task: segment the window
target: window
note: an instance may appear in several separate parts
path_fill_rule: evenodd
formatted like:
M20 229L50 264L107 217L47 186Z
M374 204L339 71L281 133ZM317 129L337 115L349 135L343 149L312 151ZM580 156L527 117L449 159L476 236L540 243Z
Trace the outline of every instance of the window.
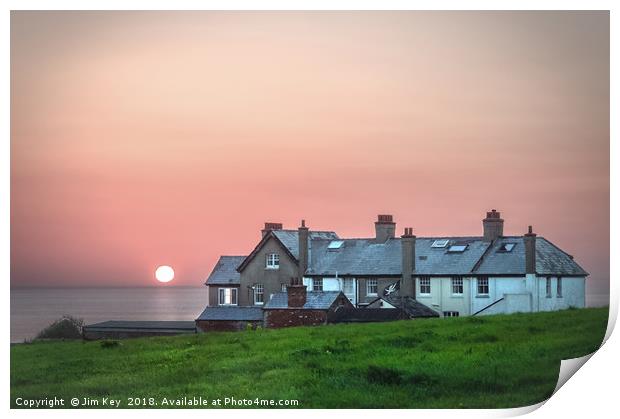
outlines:
M498 252L511 252L516 245L516 243L504 243L499 247Z
M463 278L461 277L452 277L452 293L455 294L462 295L463 293Z
M445 248L447 245L449 241L450 240L444 239L439 239L441 240L436 240L432 243L431 247L434 248Z
M271 253L266 256L266 268L269 269L279 269L279 254L275 253Z
M444 317L459 317L459 312L457 311L444 311L443 314Z
M431 294L431 284L430 277L426 276L424 276L419 278L420 290L420 294Z
M367 289L367 295L373 296L377 295L378 289L378 284L377 279L368 279L366 283Z
M257 305L262 305L264 302L264 285L259 283L255 284L253 288L254 292L254 304Z
M313 291L323 291L323 279L318 278L314 278L312 282L313 288L312 286Z
M287 292L287 285L289 284L285 283L281 283L281 292Z
M218 293L218 305L237 305L237 298L238 288L219 288Z
M343 240L333 240L335 241L331 241L328 246L328 249L339 249L343 246L344 242Z
M477 294L480 295L488 295L489 293L489 285L488 278L486 277L479 277L477 280Z
M451 253L460 253L465 251L467 247L467 245L453 245L449 247L448 252Z
M563 278L559 277L557 279L557 298L562 298L562 279Z
M343 291L345 294L346 295L353 295L354 293L354 286L353 279L349 278L345 278L343 281Z
M547 298L551 298L552 297L552 293L551 289L552 289L551 281L551 277L547 277L546 280L546 296Z

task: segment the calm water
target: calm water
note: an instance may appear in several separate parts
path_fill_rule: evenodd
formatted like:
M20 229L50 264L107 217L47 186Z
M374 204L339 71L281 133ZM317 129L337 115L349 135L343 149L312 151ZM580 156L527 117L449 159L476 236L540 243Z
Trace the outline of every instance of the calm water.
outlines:
M75 288L11 289L11 342L20 342L35 335L42 329L58 318L65 314L84 319L86 324L108 320L193 320L202 312L207 302L206 287L198 288L163 287L159 288Z
M11 342L20 342L35 335L42 329L56 319L66 314L85 319L85 324L108 320L194 320L202 311L206 305L207 299L206 287L198 288L75 288L15 289L11 290ZM586 300L589 307L609 305L609 296L605 294L587 294Z

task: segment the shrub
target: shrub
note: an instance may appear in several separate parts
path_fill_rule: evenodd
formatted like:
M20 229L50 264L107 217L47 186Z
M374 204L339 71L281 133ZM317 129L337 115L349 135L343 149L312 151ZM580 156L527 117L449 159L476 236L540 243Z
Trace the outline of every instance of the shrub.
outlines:
M52 323L38 333L35 339L81 339L82 337L83 319L77 318L66 315Z

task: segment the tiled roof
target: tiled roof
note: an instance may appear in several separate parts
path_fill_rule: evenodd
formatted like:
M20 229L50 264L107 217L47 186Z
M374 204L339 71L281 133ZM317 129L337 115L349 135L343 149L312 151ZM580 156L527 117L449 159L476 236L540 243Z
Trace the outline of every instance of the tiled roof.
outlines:
M522 236L500 238L492 244L484 241L482 237L420 237L416 239L416 254L414 275L512 274L525 275L525 256ZM338 249L327 249L331 240L313 240L308 275L348 275L355 276L376 275L397 276L402 274L401 260L402 256L401 242L400 238L394 238L382 243L376 243L374 239L343 239L344 245ZM542 237L538 237L536 242L537 274L564 275L587 275L587 273L564 252ZM448 252L449 247L454 244L468 245L464 252ZM445 248L431 247L434 241L446 238L449 242ZM500 247L506 243L517 243L511 252L500 252Z
M380 297L398 309L404 310L410 318L439 317L439 314L435 311L421 303L409 296L389 295L391 296Z
M218 306L220 307L206 307L205 309L196 320L219 320L242 321L255 321L264 319L261 307L248 307L240 306L224 307Z
M299 257L299 243L298 230L273 230L274 234L297 260ZM339 238L335 232L321 231L309 231L309 241L311 242L315 240L334 240ZM309 242L309 252L312 253L311 244Z
M306 302L302 309L326 310L330 308L337 298L342 293L339 291L310 291L306 293ZM279 309L288 308L288 294L285 292L275 293L264 307L264 309Z
M240 275L236 269L246 257L244 256L221 256L205 283L207 285L221 285L240 284Z

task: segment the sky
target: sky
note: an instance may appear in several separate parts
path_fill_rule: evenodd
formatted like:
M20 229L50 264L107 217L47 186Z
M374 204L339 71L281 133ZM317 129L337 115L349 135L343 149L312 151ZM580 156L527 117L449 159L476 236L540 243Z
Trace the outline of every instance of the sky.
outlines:
M378 213L394 214L398 234L411 225L418 236L481 235L484 214L492 208L501 211L507 236L525 234L528 225L569 253L589 272L588 293L606 293L609 279L609 13L605 12L11 12L11 286L158 286L153 273L163 263L174 267L177 277L166 286L201 286L220 255L247 255L257 243L264 221L282 222L286 228L296 228L303 218L311 229L336 231L341 237L372 237Z

